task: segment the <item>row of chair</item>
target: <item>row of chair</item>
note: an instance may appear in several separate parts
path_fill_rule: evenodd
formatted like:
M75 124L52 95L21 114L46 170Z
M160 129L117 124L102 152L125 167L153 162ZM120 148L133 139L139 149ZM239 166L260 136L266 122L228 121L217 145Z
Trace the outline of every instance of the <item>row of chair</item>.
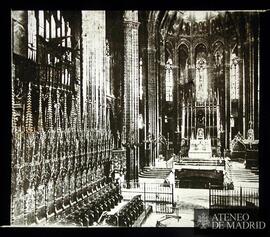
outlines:
M124 207L122 207L116 215L118 216L118 226L131 227L141 214L143 213L144 209L143 201L141 199L141 195L136 195L138 196L134 196Z
M82 226L91 226L97 221L104 211L109 211L113 208L120 202L121 202L123 198L121 194L120 193L120 188L118 184L116 183L109 183L102 186L98 185L98 191L96 188L96 192L87 200L83 203L82 207L77 210L67 217L65 221L67 223L75 223L75 225Z

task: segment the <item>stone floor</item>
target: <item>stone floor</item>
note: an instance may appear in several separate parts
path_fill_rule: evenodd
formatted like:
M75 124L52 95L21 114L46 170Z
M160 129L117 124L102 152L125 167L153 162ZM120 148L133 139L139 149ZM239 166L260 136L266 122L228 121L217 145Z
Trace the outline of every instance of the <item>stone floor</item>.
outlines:
M250 169L245 169L245 165L244 161L231 161L231 174L234 185L235 186L240 187L238 186L247 187L259 187L259 175L255 173L256 172Z
M181 218L178 222L178 218L170 218L165 221L161 222L169 227L192 227L194 226L193 221L194 217L193 216L193 210L196 208L208 208L209 204L209 193L208 189L192 189L176 188L175 191L177 207L179 208L179 214ZM156 226L156 224L157 220L161 219L165 214L156 213L152 213L148 218L144 224L143 227L152 227ZM176 210L172 215L177 216Z
M178 222L178 218L170 218L161 222L168 227L193 227L194 225L193 221L194 217L194 208L209 208L209 189L193 189L175 188L175 195L176 199L177 207L179 207L179 214L181 218ZM259 176L249 169L245 169L245 165L243 161L231 161L231 173L235 188L240 186L245 187L258 187ZM166 215L164 214L156 213L152 213L145 222L142 227L155 227L158 220L162 219ZM172 215L178 216L175 212Z

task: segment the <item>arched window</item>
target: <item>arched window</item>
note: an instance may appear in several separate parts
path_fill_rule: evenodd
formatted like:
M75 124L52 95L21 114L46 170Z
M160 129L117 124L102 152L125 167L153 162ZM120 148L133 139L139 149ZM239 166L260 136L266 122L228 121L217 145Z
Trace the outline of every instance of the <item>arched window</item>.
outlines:
M56 38L56 25L55 18L53 14L52 13L50 18L51 32L51 38Z
M206 61L203 57L199 57L196 62L196 95L197 101L202 102L206 100L208 96L207 88L208 88L207 78L207 74Z
M217 41L214 45L214 62L216 74L219 75L223 73L224 57L224 49L223 44L219 41Z
M44 37L44 19L45 19L44 15L44 11L38 11L39 25L39 35L43 37Z
M36 20L35 11L28 11L28 58L34 61L36 61L36 48L37 50L36 37L37 32L36 25Z
M230 83L231 99L239 99L239 58L233 52L231 59L231 63L230 72L231 70L230 77Z
M180 82L183 86L183 84L188 82L188 51L189 53L187 46L183 44L179 47L179 64L179 68Z
M165 77L166 83L166 101L173 101L173 78L172 63L172 59L169 58L166 64L166 73Z

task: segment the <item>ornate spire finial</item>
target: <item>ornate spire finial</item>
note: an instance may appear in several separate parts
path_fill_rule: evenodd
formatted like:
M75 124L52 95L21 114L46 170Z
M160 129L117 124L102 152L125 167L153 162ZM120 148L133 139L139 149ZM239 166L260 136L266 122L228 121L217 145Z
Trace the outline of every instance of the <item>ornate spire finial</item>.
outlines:
M68 126L68 121L67 106L67 97L65 93L64 95L64 127L65 125L64 129L67 130Z
M40 94L39 92L39 110L38 125L38 129L39 131L43 131L43 120L42 105L42 88L40 84L39 90Z
M76 113L75 106L74 95L72 95L72 101L71 110L71 114L70 118L71 116L71 122L70 120L71 126L72 127L70 128L75 129L76 121Z
M33 132L33 125L32 112L32 108L31 91L31 83L29 83L29 87L28 91L27 100L26 117L26 131L30 133Z
M15 131L16 129L16 118L15 103L15 98L14 87L15 71L15 66L13 63L12 68L12 77L13 75L12 82L12 130Z
M78 130L81 130L81 112L79 104L79 100L78 99L77 110L77 126Z
M60 108L59 95L59 91L57 88L56 93L56 97L55 112L55 120L56 130L59 131L61 130L60 113Z
M52 100L51 89L51 85L49 88L49 95L48 102L47 117L47 126L48 130L52 130L53 129L52 118L53 117L52 114L53 116L52 111Z
M110 56L110 48L108 39L106 39L105 44L105 48L106 56Z
M249 128L252 129L253 123L250 119L249 124Z

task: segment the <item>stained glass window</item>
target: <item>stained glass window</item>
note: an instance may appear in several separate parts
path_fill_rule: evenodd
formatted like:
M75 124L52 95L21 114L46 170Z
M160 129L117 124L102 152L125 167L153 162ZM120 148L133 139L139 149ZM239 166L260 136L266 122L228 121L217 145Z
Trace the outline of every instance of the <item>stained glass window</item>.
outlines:
M65 35L66 30L65 29L65 21L62 15L61 18L61 27L62 35ZM65 47L66 46L65 42L66 42L65 38L63 38L62 41L62 46Z
M230 72L231 70L230 77L230 83L231 99L239 99L239 58L233 52L231 59L231 65Z
M208 95L208 89L207 91L208 86L207 79L207 74L206 61L205 59L200 57L197 61L196 64L196 97L197 101L202 102L203 102L207 99Z
M169 58L166 64L166 74L165 76L166 80L165 78L166 84L166 101L173 101L173 77L172 64L172 60Z
M50 37L49 33L50 35L50 24L48 18L46 18L45 23L45 30L46 40L48 41Z
M38 11L39 17L38 16L39 20L39 35L43 37L44 37L44 11Z
M28 58L32 60L36 61L36 47L37 49L36 40L36 36L37 32L36 23L35 11L28 11Z
M51 15L51 38L56 38L56 23L53 15Z
M59 10L57 12L57 37L61 37L61 23L60 25L61 19L61 14Z

